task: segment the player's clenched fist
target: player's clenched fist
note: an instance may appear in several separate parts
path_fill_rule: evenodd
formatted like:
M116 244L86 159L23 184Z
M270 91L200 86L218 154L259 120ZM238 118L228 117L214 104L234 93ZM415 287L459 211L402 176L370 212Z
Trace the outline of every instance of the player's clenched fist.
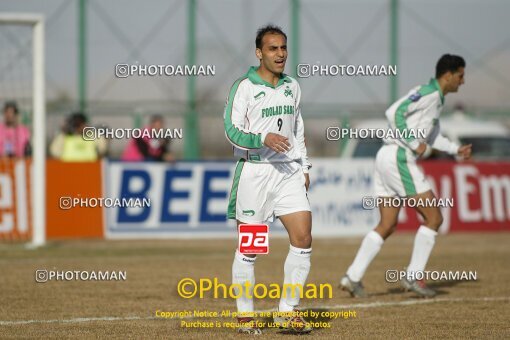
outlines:
M469 145L462 145L458 150L458 155L462 157L462 158L466 160L470 158L471 157L472 149L472 144L467 144Z
M289 150L291 146L288 140L288 138L278 134L274 133L268 133L264 141L264 145L277 152L282 153L283 153Z

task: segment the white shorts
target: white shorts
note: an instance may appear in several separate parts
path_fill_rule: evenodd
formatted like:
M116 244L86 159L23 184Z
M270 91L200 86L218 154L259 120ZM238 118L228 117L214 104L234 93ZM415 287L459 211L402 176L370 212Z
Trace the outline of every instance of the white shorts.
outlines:
M431 187L422 170L417 165L414 157L411 151L406 148L400 147L391 143L390 145L384 145L378 152L376 157L374 181L375 183L375 195L379 197L391 197L398 196L402 197L413 196L431 190Z
M230 195L227 217L231 219L236 219L245 223L260 223L268 221L272 222L273 218L300 211L311 211L305 186L305 177L298 163L253 163L240 159L237 164Z

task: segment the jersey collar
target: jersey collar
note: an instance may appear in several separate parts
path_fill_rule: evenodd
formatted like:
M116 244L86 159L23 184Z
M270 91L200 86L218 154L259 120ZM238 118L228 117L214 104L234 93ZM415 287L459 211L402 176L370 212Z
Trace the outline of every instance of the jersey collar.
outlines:
M274 89L280 86L284 83L290 83L291 79L286 74L282 73L278 82L276 86L274 86L268 82L262 79L256 71L258 70L258 67L253 66L248 70L247 74L248 78L253 84L262 85L269 87Z
M438 79L432 78L431 79L429 83L429 87L430 86L436 89L437 89L440 95L441 103L444 104L444 96L442 91L437 80Z

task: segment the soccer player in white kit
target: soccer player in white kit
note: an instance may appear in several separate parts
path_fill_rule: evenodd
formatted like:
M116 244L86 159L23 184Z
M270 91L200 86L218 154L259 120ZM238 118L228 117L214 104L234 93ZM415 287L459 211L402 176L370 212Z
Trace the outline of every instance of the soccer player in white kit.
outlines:
M416 164L417 158L428 158L433 148L467 160L471 155L471 145L459 146L441 135L440 130L439 119L444 103L444 96L457 90L464 82L464 72L465 62L462 57L446 54L439 59L436 66L436 77L427 84L413 88L409 93L390 106L386 113L390 128L400 130L407 139L385 139L384 144L378 152L376 158L374 182L375 182L375 196L380 197L414 197L416 201L431 202L435 197L423 172ZM392 234L397 224L400 207L388 206L379 206L380 221L376 228L365 236L353 262L340 282L340 286L354 297L366 297L361 280L367 268L382 247L384 240ZM414 246L406 277L400 281L404 288L424 297L435 297L435 291L428 287L423 280L412 279L421 276L414 273L423 272L434 245L437 232L443 220L439 206L416 206L416 210L425 220L419 228L414 241ZM424 131L427 139L412 139L413 135L419 135L418 130Z
M284 284L304 285L310 269L311 243L311 213L307 193L311 165L308 160L304 137L304 128L300 110L301 90L296 80L283 73L287 57L287 37L281 29L274 26L266 26L257 31L255 56L261 61L259 67L251 67L246 74L235 82L230 90L224 113L224 124L226 137L233 146L234 155L238 160L229 199L228 218L237 220L238 225L245 223L257 224L279 218L289 234L290 248L284 266ZM286 325L290 328L291 324L300 325L291 329L305 334L312 330L309 324L293 312L299 304L299 290L283 292L279 304L278 312L290 312L293 316L275 318L275 322ZM233 284L244 286L247 281L252 288L255 284L254 266L256 255L243 255L236 249L232 268ZM253 287L251 292L244 294L236 300L239 315L243 315L237 320L242 326L238 328L238 333L261 334L261 330L255 326L252 316L254 310Z

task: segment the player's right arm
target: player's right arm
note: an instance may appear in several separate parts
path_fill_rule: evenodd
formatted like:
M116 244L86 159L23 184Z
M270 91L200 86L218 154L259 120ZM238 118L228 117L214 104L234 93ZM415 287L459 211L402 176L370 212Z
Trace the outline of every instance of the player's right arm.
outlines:
M431 121L430 125L421 127L425 128L428 136L427 141L421 141L418 148L414 150L418 157L423 158L428 158L432 152L433 149L439 150L454 155L456 154L459 148L457 144L452 142L442 135L440 131L439 119L440 115L440 109L442 106L441 100L439 95L430 95L424 99L421 115L428 117L436 117L432 120L427 121Z
M421 113L423 116L434 117L439 117L440 113L438 108L440 105L440 96L430 95L422 101ZM422 159L426 159L431 155L434 148L437 148L433 145L428 144L424 141L421 141L416 149L413 150L418 157ZM438 126L433 125L425 127L427 135L431 135L435 133L435 130L438 130Z
M407 98L399 104L395 111L394 120L394 124L396 128L406 138L400 138L400 141L413 151L416 152L420 145L420 141L414 138L411 131L414 127L408 125L409 112L413 106L417 104L421 98L421 95L416 91L413 93L409 94L408 98ZM416 112L416 110L412 110Z
M238 148L245 150L261 149L264 145L276 152L286 152L290 147L287 137L282 136L278 134L265 131L260 132L251 130L245 123L247 113L248 115L250 92L248 87L243 85L243 77L234 83L228 96L224 113L224 123L225 133L227 138L231 144Z
M249 127L245 126L245 121L248 110L249 89L241 84L245 78L241 78L236 81L230 90L226 105L224 112L224 126L226 136L230 143L236 147L244 150L259 149L263 146L263 142L265 137L262 133L258 133L250 131Z
M413 138L412 129L415 135L418 131L418 129L424 129L427 134L432 133L434 126L426 126L420 125L421 117L439 117L440 97L438 96L427 93L424 94L420 91L414 91L398 107L395 114L395 124L397 129L404 133L407 138L401 138L400 141L407 145L419 158L427 158L432 152L433 147L429 145L423 140ZM409 119L410 114L419 116L418 124L414 123L416 125L409 125Z

